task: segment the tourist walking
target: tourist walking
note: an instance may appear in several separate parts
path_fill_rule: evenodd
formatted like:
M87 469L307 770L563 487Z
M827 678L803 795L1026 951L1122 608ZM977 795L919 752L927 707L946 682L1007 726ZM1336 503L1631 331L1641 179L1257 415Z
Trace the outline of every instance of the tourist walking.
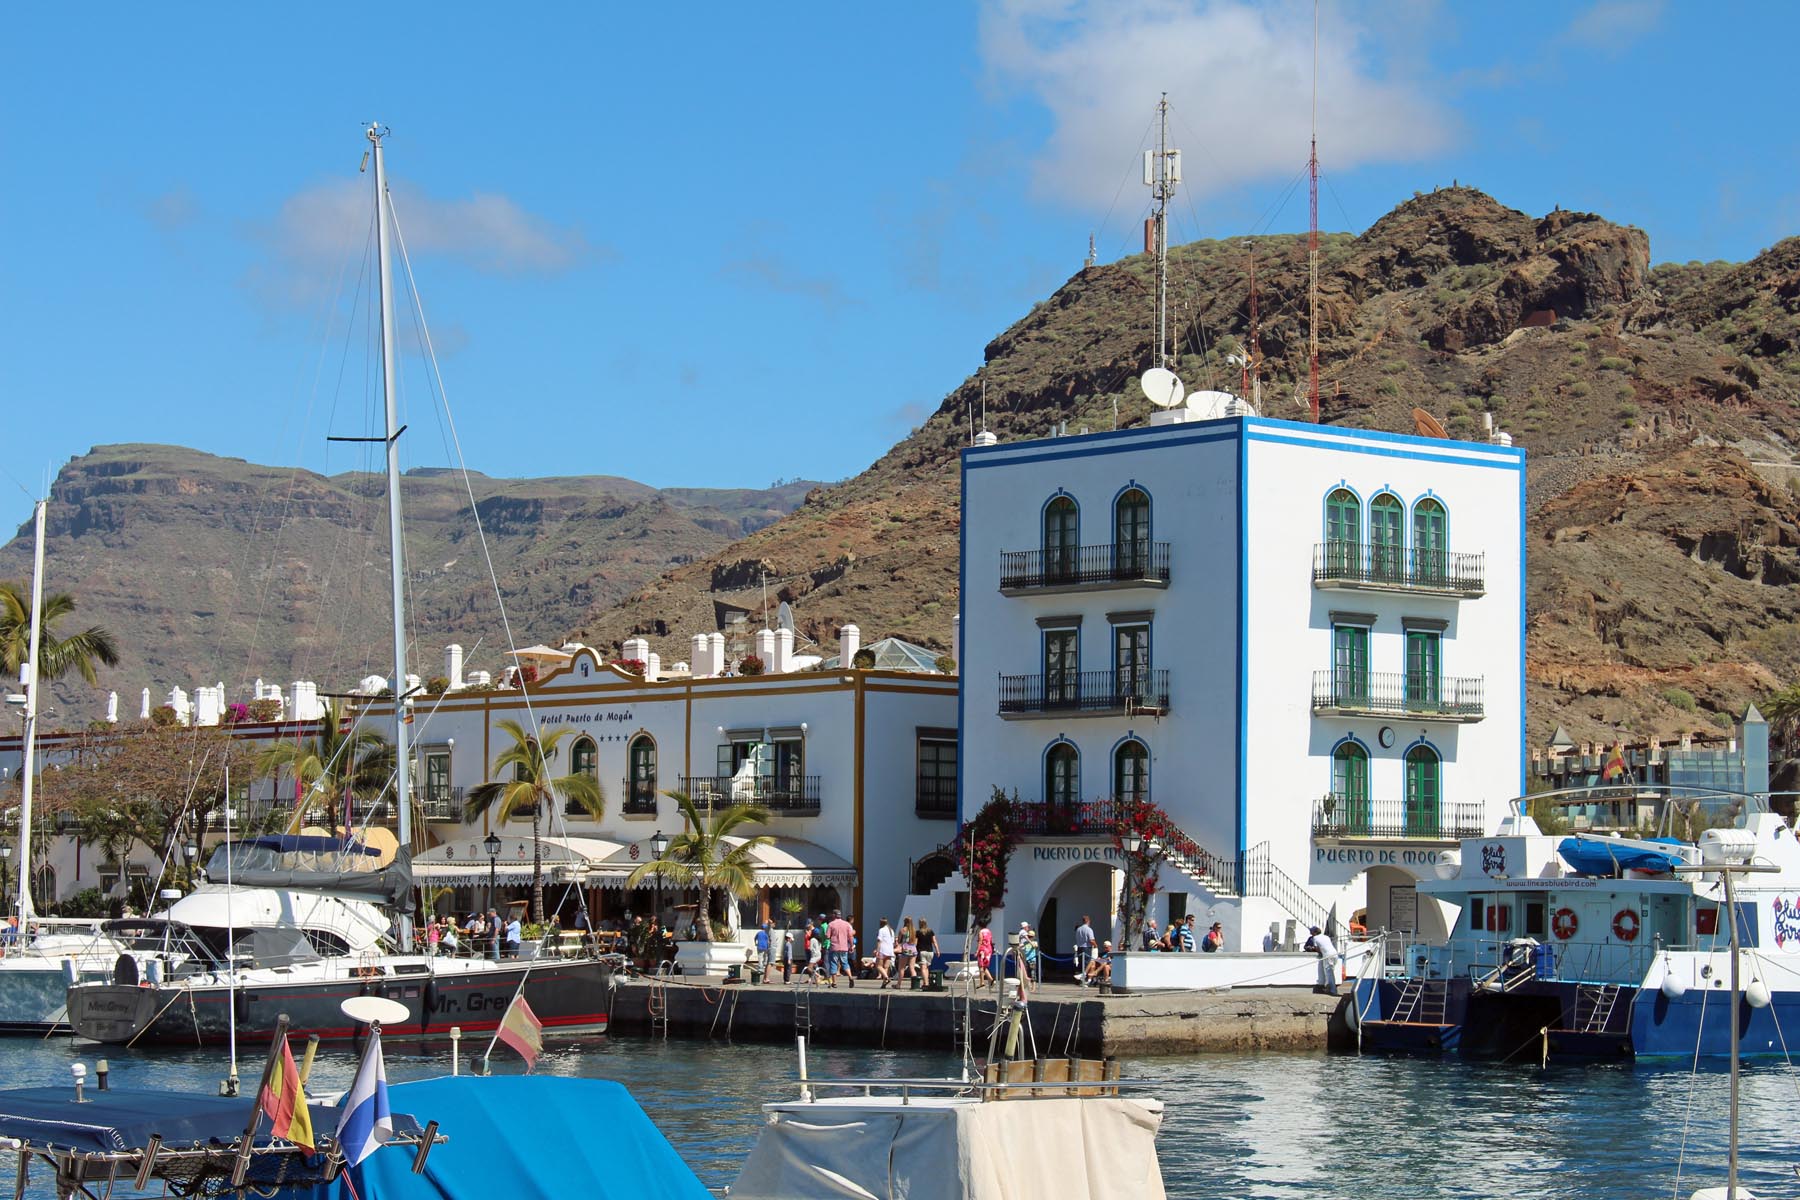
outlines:
M855 941L854 926L842 916L841 910L834 910L832 919L828 924L826 932L830 953L827 965L827 973L831 987L835 988L837 975L841 972L847 979L849 987L853 988L855 980L852 963L852 952Z
M1074 935L1074 970L1076 982L1080 986L1086 987L1088 966L1094 957L1096 948L1096 936L1091 924L1091 916L1085 914Z
M985 987L993 983L995 978L990 969L994 954L994 944L991 928L984 925L979 933L976 956L979 967L979 985Z
M911 917L904 917L897 938L898 979L912 979L917 971L916 935Z
M1172 935L1171 940L1177 950L1188 953L1195 952L1196 948L1194 917L1190 915L1182 922L1172 927Z
M505 957L515 959L519 957L521 951L522 937L521 924L519 916L515 913L510 916L505 925L505 946L504 951Z
M918 969L928 985L930 981L930 973L934 967L938 946L936 934L927 923L921 920L916 938Z
M1152 918L1147 920L1141 935L1143 951L1154 951L1160 948L1157 930L1157 922Z
M884 990L894 982L893 973L896 955L896 945L894 932L886 918L880 918L876 936L876 950L875 957L877 977L880 981L879 990Z
M1214 921L1202 941L1202 951L1208 953L1214 953L1223 949L1222 923Z
M754 941L762 978L769 979L772 960L772 922L764 921L755 934Z
M491 959L497 963L501 958L502 942L504 931L504 925L496 909L490 908L485 919L488 931L489 949Z

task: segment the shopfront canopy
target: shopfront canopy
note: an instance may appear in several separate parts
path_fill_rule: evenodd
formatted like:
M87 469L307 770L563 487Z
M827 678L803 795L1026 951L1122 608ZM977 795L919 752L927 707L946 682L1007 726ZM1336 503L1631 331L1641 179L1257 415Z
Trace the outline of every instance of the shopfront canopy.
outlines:
M606 833L595 836L540 836L539 845L546 881L624 890L632 873L653 857L647 834L635 837ZM858 879L854 865L826 848L805 840L778 837L770 844L751 849L758 887L856 886ZM419 884L441 886L480 886L489 880L490 861L483 839L468 837L435 847L413 859L413 876ZM530 880L532 868L532 844L530 836L504 836L492 867L496 878L514 884ZM739 846L747 839L727 837L728 842Z

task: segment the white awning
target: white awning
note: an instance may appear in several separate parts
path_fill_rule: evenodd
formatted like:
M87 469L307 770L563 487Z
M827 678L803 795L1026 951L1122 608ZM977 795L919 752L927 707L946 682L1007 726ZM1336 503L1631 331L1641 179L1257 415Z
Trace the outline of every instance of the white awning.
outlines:
M652 857L647 838L605 833L600 836L540 836L539 849L546 882L623 890L630 875ZM778 836L772 844L752 849L758 887L855 886L859 879L854 865L816 843ZM435 847L417 856L412 863L413 876L419 883L443 886L480 886L489 879L490 862L483 838L466 838ZM532 842L529 836L504 837L494 863L494 877L513 883L530 879L532 870ZM748 839L726 838L736 846Z

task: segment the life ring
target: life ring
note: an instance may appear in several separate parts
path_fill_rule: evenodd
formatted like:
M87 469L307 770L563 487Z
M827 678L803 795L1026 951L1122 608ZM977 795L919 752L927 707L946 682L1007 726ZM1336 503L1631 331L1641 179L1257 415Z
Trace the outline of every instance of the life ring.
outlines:
M1579 928L1579 919L1574 910L1566 907L1558 910L1553 914L1552 923L1552 931L1559 940L1568 940L1575 936Z
M1621 909L1615 914L1612 924L1612 932L1620 941L1627 942L1634 941L1639 933L1641 921L1636 911L1631 909Z

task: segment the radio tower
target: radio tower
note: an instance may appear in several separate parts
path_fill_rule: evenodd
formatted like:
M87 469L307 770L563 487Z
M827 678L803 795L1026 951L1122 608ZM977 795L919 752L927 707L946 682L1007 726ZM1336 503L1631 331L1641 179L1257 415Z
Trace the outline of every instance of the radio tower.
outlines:
M1320 418L1318 335L1318 260L1319 256L1317 127L1316 121L1319 23L1318 4L1315 0L1315 28L1311 114L1311 143L1308 165L1309 187L1309 224L1308 247L1309 271L1309 390L1311 415L1316 424Z
M1152 219L1156 270L1156 366L1172 369L1168 343L1167 253L1168 249L1166 207L1181 178L1179 150L1168 148L1167 126L1168 106L1165 92L1158 104L1159 125L1157 150L1144 152L1143 183L1151 188L1156 208Z

